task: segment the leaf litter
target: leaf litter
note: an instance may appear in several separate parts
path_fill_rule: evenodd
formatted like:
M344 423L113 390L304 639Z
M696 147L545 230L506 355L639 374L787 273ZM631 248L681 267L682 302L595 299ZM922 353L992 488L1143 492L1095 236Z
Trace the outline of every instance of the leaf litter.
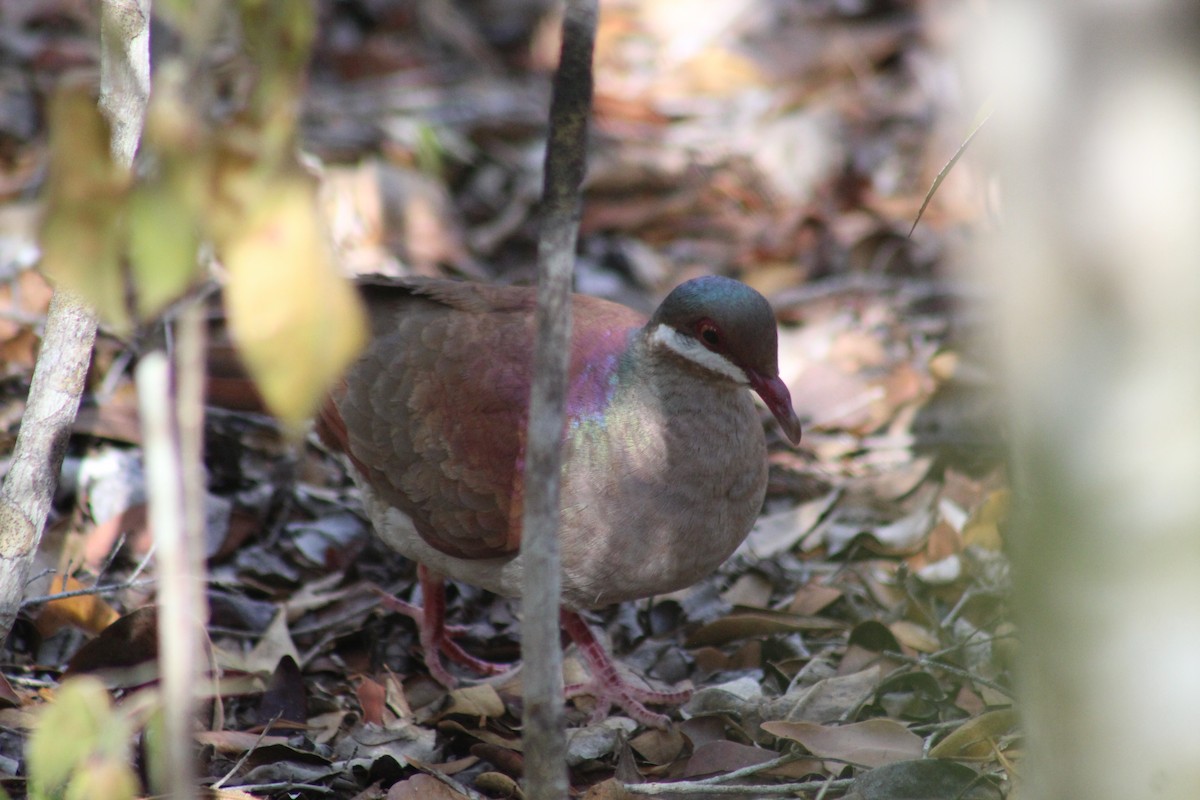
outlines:
M643 730L617 715L591 725L586 697L569 705L571 785L586 797L622 796L623 786L739 776L751 797L757 784L791 782L828 797L995 797L1010 792L1021 741L1011 707L1007 567L1003 552L1008 497L996 389L971 341L987 324L975 292L960 285L953 246L984 221L983 175L968 153L945 175L912 236L905 236L963 130L921 71L954 74L936 40L959 21L945 9L898 2L863 4L716 2L701 16L665 0L605 2L597 52L596 115L577 278L579 287L648 310L674 283L704 272L727 271L768 293L781 319L781 368L806 425L804 443L792 449L768 426L771 474L764 514L739 552L713 576L686 591L592 614L630 673L667 687L689 680L697 689L670 731ZM521 769L519 671L446 690L427 677L410 621L380 609L378 589L415 600L416 569L371 537L340 466L313 440L293 449L237 381L221 383L221 321L215 319L207 460L209 492L219 506L208 529L211 701L203 717L201 769L226 797L495 797L515 790ZM428 274L517 282L531 279L554 14L536 3L496 0L497 11L445 14L448 4L328 2L306 94L305 148L323 163L319 206L340 266L353 273ZM44 539L40 563L56 577L33 583L7 651L0 782L19 787L30 716L74 673L101 676L117 702L114 719L156 681L151 551L136 471L125 470L99 490L65 475L54 532ZM36 205L14 190L0 204L1 417L7 454L20 417L47 295L27 253L36 236ZM139 440L127 369L133 353L122 339L101 335L91 388L67 462L94 476L97 457L137 461ZM497 662L519 658L519 621L512 605L468 586L451 589L449 614L472 653ZM29 164L45 158L46 132L35 124L8 145L22 155L0 163L0 189L34 182ZM34 20L24 33L40 47L94 60L83 33L92 13L76 4L50 3L81 32L50 39ZM119 587L103 593L49 600L65 588ZM23 87L33 59L3 66L18 77Z

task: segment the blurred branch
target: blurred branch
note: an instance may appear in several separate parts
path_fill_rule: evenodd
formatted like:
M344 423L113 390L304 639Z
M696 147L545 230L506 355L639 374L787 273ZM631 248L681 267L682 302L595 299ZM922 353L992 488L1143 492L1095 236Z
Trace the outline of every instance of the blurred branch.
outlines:
M142 424L150 514L150 527L154 534L158 565L158 638L165 730L164 761L153 766L152 774L159 776L171 798L195 797L196 783L193 761L192 720L204 664L201 637L207 615L204 608L203 511L204 484L201 463L203 360L204 334L202 303L192 302L181 313L176 330L174 382L169 358L161 350L143 356L135 373Z
M87 374L97 323L93 310L78 297L59 289L52 299L26 406L9 470L0 493L0 634L6 637L11 630L19 609L29 571L47 519Z
M101 92L99 105L109 122L111 130L111 151L116 162L127 166L131 164L141 137L150 90L150 59L149 42L150 0L102 0L101 5Z
M568 796L565 756L562 662L559 620L561 589L558 537L561 449L571 324L571 285L577 238L581 186L586 167L587 131L592 98L592 58L597 22L596 0L571 0L564 16L561 60L555 74L545 166L542 223L538 254L539 279L536 321L537 333L524 480L524 513L521 555L524 566L522 651L523 655L525 794L539 800Z
M44 335L10 469L0 493L0 635L7 636L15 620L33 556L38 547L51 504L69 437L82 395L98 323L94 310L77 295L58 287L50 306ZM127 167L131 164L141 135L150 83L149 60L149 0L105 0L101 5L101 110L107 115L111 128L110 149L115 163Z

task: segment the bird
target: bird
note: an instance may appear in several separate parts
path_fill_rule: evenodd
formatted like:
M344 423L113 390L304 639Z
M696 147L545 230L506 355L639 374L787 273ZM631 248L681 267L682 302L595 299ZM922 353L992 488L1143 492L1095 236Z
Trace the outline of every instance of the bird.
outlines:
M567 696L593 695L598 717L615 705L646 726L666 728L669 718L646 707L686 701L688 691L655 692L626 680L579 612L683 589L715 570L743 542L761 509L768 480L764 426L750 394L757 393L794 444L802 434L786 385L779 375L776 319L768 301L752 287L730 278L704 275L672 289L649 318L621 304L575 293L562 450L559 541L562 579L562 625L592 673L590 682L567 687ZM445 626L445 579L469 583L505 597L519 597L522 586L521 536L524 456L535 337L536 289L429 278L373 280L361 285L370 321L371 341L333 389L317 418L318 435L331 449L343 455L376 534L389 546L417 563L423 608L394 599L388 605L416 619L425 663L433 677L449 687L456 683L441 656L486 675L505 668L472 656L453 640L461 630Z

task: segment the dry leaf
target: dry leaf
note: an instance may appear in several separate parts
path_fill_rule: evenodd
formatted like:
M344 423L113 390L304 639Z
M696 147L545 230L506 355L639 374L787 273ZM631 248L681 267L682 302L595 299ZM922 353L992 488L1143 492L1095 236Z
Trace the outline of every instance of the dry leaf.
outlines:
M820 584L811 580L809 583L799 588L794 595L792 600L787 609L789 613L805 616L811 616L817 614L842 597L842 591L836 588Z
M973 545L997 552L1001 551L1003 544L1000 532L1000 526L1007 518L1011 501L1009 489L1002 489L989 494L982 504L973 514L963 530L962 538L965 545Z
M820 725L806 722L765 722L760 726L771 735L799 742L814 755L847 763L871 767L918 758L922 755L923 739L898 722L884 717L841 726Z
M1000 736L1009 732L1017 723L1017 715L1014 709L1009 708L990 711L969 720L949 734L930 750L930 756L936 758L967 758L978 759L991 757L995 751L994 740Z
M708 743L697 748L682 772L682 777L692 778L701 776L725 773L768 762L778 758L780 754L776 751L725 740Z
M42 636L48 637L68 624L90 634L95 635L112 625L121 615L96 593L48 601L42 608L35 619L35 624ZM62 591L74 591L90 588L71 577L66 577L64 581L52 581L55 593Z
M808 617L761 609L740 610L702 627L691 635L684 644L689 648L720 645L741 639L761 637L779 633L789 633L797 631L828 631L843 630L846 626L843 622L817 617Z
M492 686L488 684L478 684L456 689L450 692L450 701L447 707L442 713L446 715L457 714L485 718L496 718L502 716L505 712L505 707L503 701Z
M369 724L383 726L386 691L383 685L368 676L362 676L355 686L355 693L361 709L363 722Z
M199 731L193 735L198 744L212 746L217 753L236 756L255 748L270 745L286 745L289 737L283 736L262 736L257 733L227 730L220 731Z

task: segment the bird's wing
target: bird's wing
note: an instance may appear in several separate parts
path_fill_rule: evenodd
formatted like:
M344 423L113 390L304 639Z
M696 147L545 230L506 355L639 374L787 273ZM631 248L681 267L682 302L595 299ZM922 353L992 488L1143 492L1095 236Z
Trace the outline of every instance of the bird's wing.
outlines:
M345 452L379 496L409 516L423 539L438 550L460 558L484 558L513 554L519 547L523 497L522 474L534 339L533 312L536 300L533 290L438 281L409 281L369 287L366 292L374 339L331 397L318 422L324 439ZM627 347L629 332L645 320L625 307L590 298L575 298L568 413L601 413L613 386L620 353Z

